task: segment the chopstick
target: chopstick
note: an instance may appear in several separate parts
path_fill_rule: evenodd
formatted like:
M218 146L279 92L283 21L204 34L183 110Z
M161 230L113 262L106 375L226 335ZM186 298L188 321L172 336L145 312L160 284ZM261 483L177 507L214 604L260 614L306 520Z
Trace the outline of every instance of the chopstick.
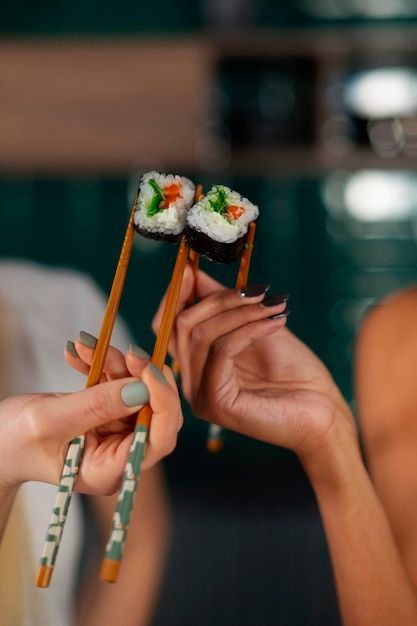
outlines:
M253 249L256 226L256 222L250 222L248 229L248 233L247 238L245 243L245 247L242 253L239 268L238 275L236 281L236 288L239 289L246 286L249 274L251 257Z
M200 255L196 252L190 248L189 253L188 260L193 272L193 285L190 293L185 303L185 309L191 306L194 304L195 298L197 279ZM173 359L171 367L178 383L179 383L180 371L180 367L179 362L175 359Z
M193 286L189 295L185 303L185 309L193 305L195 300L196 288L199 263L200 255L195 251L189 248L189 254L188 258L193 274ZM195 191L195 202L199 201L205 196L202 193L202 184L197 184ZM177 360L173 359L171 366L174 373L178 381L180 373L180 366Z
M110 582L116 582L123 553L131 514L138 484L152 416L152 406L148 403L142 407L138 413L133 439L128 460L126 464L117 506L113 518L111 531L100 573L100 579ZM161 369L164 365L168 349L168 345L174 322L182 280L188 256L188 248L185 242L185 236L182 235L181 241L168 291L167 298L159 330L152 355L151 362Z
M250 222L248 229L248 233L244 249L241 256L238 274L235 285L237 289L244 287L247 283L254 240L256 227L256 222ZM215 453L221 450L223 446L222 428L216 424L210 424L208 429L207 448L209 451Z
M193 286L192 290L189 295L186 302L186 308L194 304L196 289L198 271L200 255L193 250L189 250L189 262L192 269L194 281L193 279Z
M73 492L85 442L85 434L73 439L69 446L60 481L57 494L45 540L35 583L39 587L48 587L52 576L58 550ZM113 282L89 373L86 384L86 388L93 386L99 382L117 314L132 249L135 231L133 221L138 192L137 191L132 207L129 220Z

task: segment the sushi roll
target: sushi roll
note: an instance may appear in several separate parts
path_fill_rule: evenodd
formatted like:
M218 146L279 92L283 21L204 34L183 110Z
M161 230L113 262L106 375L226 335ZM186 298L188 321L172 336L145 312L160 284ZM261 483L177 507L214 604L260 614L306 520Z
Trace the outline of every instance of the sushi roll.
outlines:
M187 211L194 201L195 186L192 181L182 176L170 174L159 173L155 171L151 171L144 174L139 181L138 195L133 220L134 226L138 233L145 237L175 243L183 232L185 228Z
M259 208L238 193L225 186L215 184L204 197L192 206L187 213L186 222L186 242L189 247L203 257L221 264L228 264L238 260L243 250L250 222L256 221L259 215Z

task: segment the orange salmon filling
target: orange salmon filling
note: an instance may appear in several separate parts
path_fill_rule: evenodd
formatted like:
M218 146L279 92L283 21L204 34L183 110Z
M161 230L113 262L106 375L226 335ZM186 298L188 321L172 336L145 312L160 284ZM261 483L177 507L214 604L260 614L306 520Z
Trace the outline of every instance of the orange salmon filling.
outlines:
M166 209L169 208L170 204L174 202L179 198L182 197L180 192L181 190L181 186L175 183L173 183L162 189L165 196L165 200L164 200L162 205L162 209Z
M224 217L228 217L230 219L237 220L245 211L243 207L241 206L234 205L230 205L228 208L227 212Z

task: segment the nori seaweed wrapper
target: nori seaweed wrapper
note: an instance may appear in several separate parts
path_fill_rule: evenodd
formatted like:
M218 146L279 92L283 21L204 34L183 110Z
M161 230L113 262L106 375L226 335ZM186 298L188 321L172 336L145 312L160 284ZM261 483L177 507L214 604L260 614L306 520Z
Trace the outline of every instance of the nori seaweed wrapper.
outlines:
M150 231L139 227L135 224L133 224L136 231L142 236L149 239L171 243L176 243L182 235L183 231L177 234L167 234L160 232L154 231Z
M188 246L202 257L220 264L230 264L239 259L243 251L245 243L247 237L247 233L232 243L219 242L214 240L205 233L195 229L187 224L185 231L185 241Z
M255 205L235 191L223 185L214 185L207 194L188 210L185 231L185 239L188 246L203 257L220 264L230 264L237 260L242 254L247 237L250 222L258 220L259 212L259 207Z

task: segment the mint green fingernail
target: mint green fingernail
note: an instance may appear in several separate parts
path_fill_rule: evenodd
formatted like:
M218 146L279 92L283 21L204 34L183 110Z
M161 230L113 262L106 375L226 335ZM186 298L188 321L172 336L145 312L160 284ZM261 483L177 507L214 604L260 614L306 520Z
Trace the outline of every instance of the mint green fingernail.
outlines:
M78 358L79 358L79 355L76 350L74 342L71 341L67 341L66 346L66 351L72 355Z
M163 384L167 383L167 381L163 373L153 362L149 363L148 368L151 373L159 382Z
M94 349L96 347L98 339L96 337L85 331L80 331L79 336L79 340L82 344Z
M147 388L142 381L137 381L126 384L122 389L121 392L121 398L125 405L129 406L133 406L145 404L149 401L149 393Z
M130 344L130 351L136 356L142 359L144 359L148 360L151 358L149 353L148 353L144 350L138 346L134 344Z

